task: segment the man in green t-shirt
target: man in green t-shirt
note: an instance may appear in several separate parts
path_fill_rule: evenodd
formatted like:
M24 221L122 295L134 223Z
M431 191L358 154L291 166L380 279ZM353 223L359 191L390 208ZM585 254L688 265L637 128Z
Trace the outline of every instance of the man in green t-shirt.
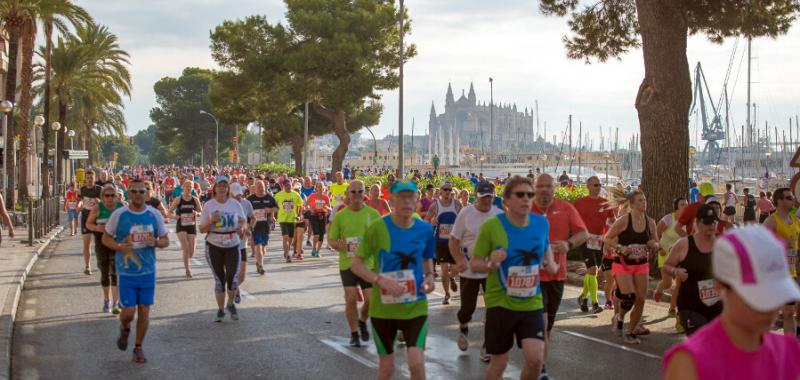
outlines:
M353 274L350 269L352 258L354 257L368 227L371 223L381 218L379 213L364 203L364 195L365 187L362 181L356 180L350 182L346 195L348 202L348 207L336 213L329 231L329 244L339 252L339 269L345 296L345 313L351 333L350 346L360 346L359 331L361 340L369 341L369 334L366 322L368 315L370 292L372 284ZM364 294L364 304L359 314L358 307L357 286L361 288ZM368 267L374 266L369 262Z
M418 189L411 180L394 183L391 189L394 211L369 226L352 262L351 269L353 273L375 285L376 291L371 292L369 311L376 348L380 356L378 374L378 379L390 379L394 371L394 341L398 331L402 332L406 340L408 365L412 380L425 378L424 349L427 332L427 319L428 307L426 295L435 289L432 260L436 251L432 227L429 223L413 216L418 199ZM372 262L377 273L366 266Z
M330 190L332 197L331 204L334 209L341 203L342 203L346 192L348 187L348 183L344 181L343 177L343 173L340 171L335 173L335 182L330 185Z
M295 232L296 223L301 220L301 215L303 204L303 200L299 193L292 191L292 182L287 180L283 184L283 191L278 192L274 197L278 207L278 216L277 221L279 221L282 237L284 256L287 263L291 262L291 257L289 254L289 249L292 244Z
M489 218L480 226L469 268L474 272L488 273L484 297L487 310L485 332L486 352L491 355L490 364L486 375L486 379L501 379L507 365L510 351L516 338L517 345L524 351L525 364L520 377L524 379L539 377L544 358L545 328L542 297L539 279L540 267L550 273L556 273L560 267L553 258L548 237L549 227L547 219L543 216L530 213L534 192L530 178L515 176L507 183L503 193L503 200L507 212Z

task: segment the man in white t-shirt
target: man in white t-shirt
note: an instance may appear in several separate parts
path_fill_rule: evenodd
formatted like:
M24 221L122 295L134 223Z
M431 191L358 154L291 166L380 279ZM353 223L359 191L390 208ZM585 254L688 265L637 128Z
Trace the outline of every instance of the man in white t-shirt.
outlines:
M469 344L467 339L468 331L468 325L475 310L480 289L485 290L487 273L473 273L468 266L480 227L485 220L496 215L504 212L493 206L495 195L495 188L493 184L484 181L477 185L477 199L474 205L467 206L458 214L450 236L449 245L450 252L455 262L456 268L460 273L461 306L457 314L460 331L458 342L458 346L461 351L467 351ZM481 347L480 356L482 361L489 362L490 356L485 353L485 345Z

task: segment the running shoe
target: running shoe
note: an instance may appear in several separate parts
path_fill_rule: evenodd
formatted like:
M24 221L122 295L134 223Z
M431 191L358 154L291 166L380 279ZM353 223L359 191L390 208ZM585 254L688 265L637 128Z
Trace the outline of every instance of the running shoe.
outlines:
M622 336L623 325L623 321L619 320L619 316L615 313L611 321L611 330L613 334L619 337Z
M116 304L115 302L111 310L111 312L112 314L117 315L121 313L118 301Z
M103 305L103 313L108 313L111 311L110 302L108 299L105 299Z
M222 322L225 316L225 313L221 308L217 313L215 317L214 322Z
M467 332L461 331L460 330L457 343L458 347L461 351L467 351L469 344L467 337Z
M635 334L638 335L649 335L651 331L641 324L641 323L637 325L634 331Z
M135 347L133 351L133 361L138 364L142 364L146 363L147 360L143 352L143 350L141 346L137 347Z
M675 309L669 309L667 316L669 318L676 318L677 314Z
M597 314L601 313L605 310L601 307L600 307L598 303L593 303L592 309L592 313Z
M676 318L675 328L677 332L682 334L685 333L685 330L679 318Z
M91 269L87 267L86 269L85 267L84 274L87 275L91 275L92 273Z
M491 358L491 354L488 354L486 351L485 343L481 348L480 350L479 357L482 362L486 363L490 362Z
M312 245L310 241L311 240L307 240L306 243L306 247L312 247Z
M360 321L359 319L359 323L358 321L360 336L361 340L365 342L369 340L370 336L367 326L367 325L366 321Z
M402 330L398 330L396 335L396 339L399 343L404 344L405 344L405 338L403 333Z
M318 253L319 252L314 249L312 249L311 253L311 257L319 257Z
M583 312L587 312L589 311L588 306L588 301L586 297L584 296L579 296L578 299L578 303L581 311Z
M608 300L605 304L604 309L608 310L612 310L614 309L614 305L612 301Z
M450 280L450 287L453 292L457 292L458 291L458 287L456 282L454 278L451 277Z
M291 263L292 261L291 256L287 256L289 255L285 256L286 262L287 263Z
M227 307L227 309L230 314L231 319L234 320L239 320L239 317L238 313L234 304L229 304Z
M124 351L127 349L128 343L128 338L130 333L130 329L124 329L121 324L120 327L120 334L117 341L117 345L118 349Z
M301 261L305 259L304 258L302 254L298 254L296 258Z
M350 345L350 346L355 347L360 347L361 345L359 338L359 333L357 332L351 332Z
M548 380L550 379L548 374L545 368L543 367L541 371L538 379L541 380Z
M638 338L636 334L632 333L626 333L623 339L623 342L627 344L640 344L641 340Z
M443 299L442 304L445 305L449 305L449 301L451 297L449 294L446 294Z
M259 265L257 265L257 273L261 275L263 275L265 274L265 270L264 270L263 266Z
M241 303L241 299L240 290L237 290L236 294L234 298L234 302L237 304L239 304Z

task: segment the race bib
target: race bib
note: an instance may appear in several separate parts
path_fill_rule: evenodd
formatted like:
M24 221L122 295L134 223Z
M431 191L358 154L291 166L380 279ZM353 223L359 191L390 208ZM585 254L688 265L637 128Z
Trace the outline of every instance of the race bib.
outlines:
M325 201L323 200L318 199L315 201L314 208L317 210L321 210L323 209L325 205Z
M237 241L238 235L234 231L230 233L212 233L208 235L208 240L213 243L217 245L226 247L233 246L239 243Z
M69 201L68 203L67 201L67 208L70 210L75 210L77 206L77 202L73 201Z
M595 250L598 251L602 249L603 240L602 236L598 235L589 234L586 244L587 248L591 250Z
M181 226L194 226L196 223L195 213L188 213L186 214L180 214L180 220Z
M453 224L440 224L439 227L439 238L442 239L449 239L450 236L453 228Z
M96 218L95 220L95 224L102 225L106 224L108 222L108 218Z
M362 239L361 237L348 237L344 240L346 240L346 248L347 256L351 258L354 257L358 247Z
M154 233L152 225L135 225L131 227L130 232L130 241L132 244L133 249L141 249L147 247L146 241L153 237Z
M400 304L417 302L416 281L413 270L409 269L396 271L380 273L381 277L393 280L397 282L404 287L404 292L399 296L394 296L388 293L385 289L381 288L381 302L384 304Z
M282 203L283 211L289 213L293 212L294 206L293 201L283 201Z
M85 210L89 210L93 209L96 204L97 204L97 200L94 198L84 198L83 202L83 206Z
M253 212L256 222L260 222L267 221L268 219L268 214L267 209L258 209Z
M719 294L714 287L715 283L714 279L706 279L708 280L698 281L697 283L699 294L700 300L707 306L712 306L717 303L720 299Z
M627 257L628 260L637 261L647 261L649 251L647 245L637 244L633 244L628 247L631 249L631 253Z
M787 260L789 268L790 273L793 277L797 275L797 271L798 255L797 251L793 249L789 249L788 251L787 249Z
M538 286L539 269L539 265L530 265L528 266L511 266L508 271L508 276L506 284L506 292L509 296L521 298L529 298L536 295Z
M336 194L335 196L334 194L334 199L338 202L342 202L343 200L343 195L341 194Z

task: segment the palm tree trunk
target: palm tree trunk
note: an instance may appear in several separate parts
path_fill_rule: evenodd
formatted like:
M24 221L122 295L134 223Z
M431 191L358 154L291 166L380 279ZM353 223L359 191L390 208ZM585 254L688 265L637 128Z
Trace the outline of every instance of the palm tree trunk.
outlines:
M16 103L16 90L17 62L20 36L21 32L21 22L9 22L6 26L9 36L9 54L8 69L6 77L6 83L5 98L13 103ZM5 145L4 150L7 174L8 179L7 184L5 202L13 208L16 203L14 173L16 169L15 157L13 148L14 136L14 125L13 108L12 112L8 115L7 136L4 136Z
M51 72L50 63L52 51L52 45L53 23L51 18L45 21L45 65L44 88L43 100L44 106L44 124L42 127L43 147L42 154L43 159L41 165L42 197L49 196L50 190L50 183L49 167L47 157L47 153L49 149L50 134L51 82Z
M66 94L59 94L59 104L58 111L59 123L61 124L61 128L57 132L56 151L54 157L56 172L56 181L54 185L54 194L59 194L60 190L59 186L63 183L63 161L61 158L61 153L64 149L65 135L67 116Z
M31 143L30 142L30 113L32 105L32 99L31 90L33 79L33 71L32 62L35 45L35 28L33 22L27 22L23 28L22 47L22 53L20 85L21 85L19 106L20 114L20 122L18 128L20 139L18 190L19 199L23 200L28 198L28 180L29 164L28 160Z

